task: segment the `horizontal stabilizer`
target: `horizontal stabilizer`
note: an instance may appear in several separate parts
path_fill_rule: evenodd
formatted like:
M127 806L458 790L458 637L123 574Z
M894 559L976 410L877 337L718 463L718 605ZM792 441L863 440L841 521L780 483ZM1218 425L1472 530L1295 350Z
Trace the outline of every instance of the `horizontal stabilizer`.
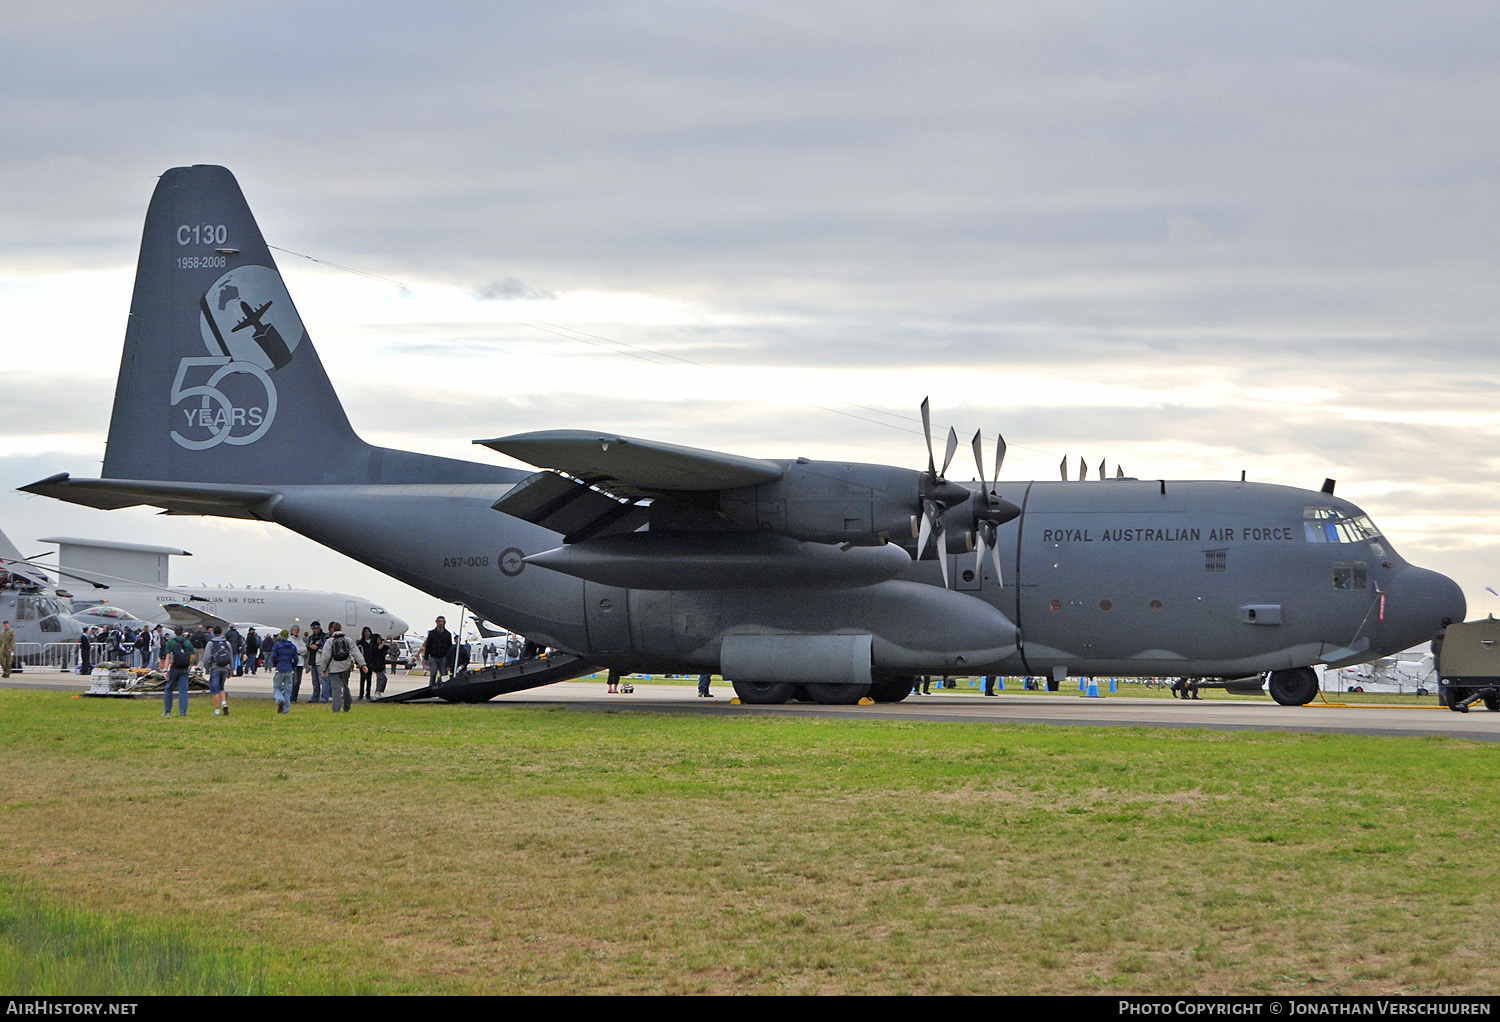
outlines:
M784 475L784 466L777 462L685 447L660 442L580 430L556 430L535 432L474 442L538 467L555 469L623 495L674 492L711 491L747 487L775 481Z
M276 491L258 487L221 484L119 479L73 479L66 473L61 473L20 488L24 491L104 510L143 505L159 507L171 514L204 515L269 520L269 509L280 496Z

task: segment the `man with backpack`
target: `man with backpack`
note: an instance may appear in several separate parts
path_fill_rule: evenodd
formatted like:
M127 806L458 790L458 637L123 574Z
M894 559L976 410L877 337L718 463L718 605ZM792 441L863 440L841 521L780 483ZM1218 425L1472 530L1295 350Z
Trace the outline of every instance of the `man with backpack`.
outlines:
M233 666L234 656L231 642L224 636L222 626L215 625L205 645L204 667L209 676L209 684L215 708L214 715L227 715L229 710L225 688L228 676Z
M366 667L365 658L357 646L343 631L340 622L330 622L328 634L323 644L318 663L323 672L325 688L334 713L349 711L352 701L349 685L349 673L356 664L361 667Z
M292 700L291 695L293 686L294 672L300 671L301 652L291 639L288 630L282 629L271 651L270 662L274 671L273 691L278 713L288 713ZM269 635L266 641L270 642Z
M166 641L163 653L168 665L167 681L164 690L164 708L163 717L171 717L173 689L179 688L179 716L186 717L188 702L188 683L189 671L194 653L194 648L181 627L177 627L171 637Z

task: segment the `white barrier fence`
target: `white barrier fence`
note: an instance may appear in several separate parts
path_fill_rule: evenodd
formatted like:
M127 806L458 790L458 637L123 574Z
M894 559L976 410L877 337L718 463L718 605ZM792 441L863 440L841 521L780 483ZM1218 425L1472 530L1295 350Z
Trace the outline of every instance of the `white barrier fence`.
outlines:
M76 641L68 643L48 643L20 642L16 644L15 661L23 670L27 669L76 672L79 666L80 647ZM98 663L106 656L104 643L91 643L91 662Z

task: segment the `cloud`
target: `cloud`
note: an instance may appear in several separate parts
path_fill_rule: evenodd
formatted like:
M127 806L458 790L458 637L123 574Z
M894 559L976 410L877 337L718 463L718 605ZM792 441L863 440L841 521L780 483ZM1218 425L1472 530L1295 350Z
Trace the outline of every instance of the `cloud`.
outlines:
M515 277L506 278L479 285L471 290L474 297L482 301L539 301L556 300L557 296L554 292L544 289L530 287Z

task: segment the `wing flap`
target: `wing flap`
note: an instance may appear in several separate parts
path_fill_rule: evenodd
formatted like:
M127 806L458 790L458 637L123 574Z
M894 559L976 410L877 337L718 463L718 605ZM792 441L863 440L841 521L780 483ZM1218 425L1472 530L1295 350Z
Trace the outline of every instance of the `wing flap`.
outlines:
M562 534L567 542L619 531L631 531L645 523L649 510L633 496L618 496L553 471L545 471L529 476L493 505L494 509Z

